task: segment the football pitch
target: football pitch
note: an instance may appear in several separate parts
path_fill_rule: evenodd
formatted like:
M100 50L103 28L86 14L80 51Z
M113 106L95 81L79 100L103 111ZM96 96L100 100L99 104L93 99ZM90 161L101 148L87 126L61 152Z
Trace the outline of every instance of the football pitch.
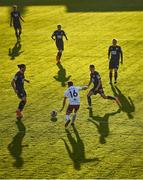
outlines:
M99 178L116 179L143 179L143 69L143 2L140 0L88 0L66 0L39 0L27 0L15 1L1 0L0 3L0 109L0 179L63 179L95 179ZM89 64L94 64L101 76L105 94L118 96L121 102L121 108L113 101L105 100L98 95L92 96L93 108L93 115L91 118L87 105L87 100L86 95L90 89L80 92L81 105L75 127L70 126L65 131L65 112L67 104L63 112L58 112L62 105L64 93L67 88L66 84L68 80L72 80L76 86L80 86L87 85L89 81ZM26 64L27 68L25 75L30 81L30 85L25 83L25 87L28 101L24 110L24 118L18 122L15 117L15 111L19 102L11 86L11 81L18 70L17 64ZM123 50L124 61L119 70L119 77L117 85L109 86L109 76L107 52L113 38L117 38ZM13 28L9 26L11 6L14 2L19 5L21 13L26 23L22 23L23 30L21 43L16 43L16 40ZM61 24L68 37L68 41L64 40L65 49L63 53L61 66L56 65L56 57L57 50L54 42L51 38L52 33L56 28L57 24ZM58 111L57 119L51 119L50 112L55 109Z

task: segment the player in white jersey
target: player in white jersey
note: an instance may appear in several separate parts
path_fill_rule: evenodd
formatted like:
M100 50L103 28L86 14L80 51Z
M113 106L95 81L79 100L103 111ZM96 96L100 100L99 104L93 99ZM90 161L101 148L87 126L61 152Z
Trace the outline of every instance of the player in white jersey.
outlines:
M72 118L72 122L71 125L74 125L75 120L77 115L77 111L78 111L80 106L80 102L79 91L82 90L86 90L87 88L87 86L79 87L74 86L72 81L69 81L68 84L68 88L65 92L64 96L63 105L60 111L62 111L63 110L66 103L66 99L68 98L69 100L69 104L66 111L66 120L65 127L67 127L70 122L70 115L74 109L74 114Z

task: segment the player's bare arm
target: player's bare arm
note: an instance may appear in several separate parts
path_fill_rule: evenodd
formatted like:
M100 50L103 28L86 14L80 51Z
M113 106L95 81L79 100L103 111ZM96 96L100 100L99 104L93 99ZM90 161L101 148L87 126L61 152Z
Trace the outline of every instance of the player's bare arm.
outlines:
M109 47L108 54L108 60L110 60L110 49Z
M17 94L16 86L14 78L11 83L12 86L16 94Z
M68 98L64 97L63 104L61 109L60 112L64 109L66 103L66 99Z
M25 82L30 83L30 81L26 79L24 79Z
M20 16L20 19L24 22L25 22L22 16Z
M64 35L66 39L67 41L68 39L66 35L65 33Z
M63 30L63 36L64 36L67 41L68 39L65 32Z
M91 85L92 81L91 78L87 86L88 87Z
M12 27L12 23L13 19L11 15L10 20L10 27Z
M54 39L55 34L53 33L51 37L55 42L55 37Z
M89 89L88 88L87 84L86 86L83 86L82 89L83 90Z
M121 64L123 64L123 53L121 49Z

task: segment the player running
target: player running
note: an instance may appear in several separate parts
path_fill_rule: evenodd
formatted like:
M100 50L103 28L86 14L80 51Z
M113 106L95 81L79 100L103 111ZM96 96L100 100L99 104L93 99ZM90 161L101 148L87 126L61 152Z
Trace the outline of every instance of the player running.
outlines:
M14 78L11 83L12 86L14 90L17 95L21 100L19 104L18 109L16 111L16 116L17 118L21 118L23 117L22 112L26 103L26 92L24 88L24 81L27 81L25 82L30 83L30 81L25 79L24 72L25 74L26 69L26 65L24 64L20 64L19 66L18 64L18 68L21 69L16 73Z
M100 75L99 74L96 70L95 72L95 67L94 65L90 65L90 73L91 71L90 76L90 80L88 86L87 84L88 88L92 82L94 85L94 87L88 92L87 97L88 105L89 107L87 108L92 109L92 105L91 98L92 95L95 95L99 93L101 96L102 97L105 99L108 99L116 101L118 105L120 103L117 97L107 96L105 95L103 89Z
M120 57L121 59L121 64L123 64L123 55L121 47L117 45L117 40L115 39L113 39L112 42L113 45L110 46L108 50L109 67L109 72L110 84L112 84L112 79L113 69L114 71L114 82L116 85L117 81L118 73L119 63Z
M78 111L80 106L80 102L79 91L82 90L86 90L87 88L87 86L80 87L76 87L74 86L72 81L69 81L68 84L68 88L65 92L64 96L63 105L60 111L62 111L63 110L66 103L66 99L68 98L69 99L69 103L68 107L66 111L66 120L65 127L67 127L70 122L70 115L74 109L74 114L72 118L72 122L71 125L74 125L74 123L76 119L77 115L77 111Z
M20 36L22 32L22 29L20 21L21 20L24 22L23 18L21 17L20 13L17 9L17 5L14 5L13 7L13 11L11 12L10 25L11 27L13 25L15 32L15 34L18 42L20 40Z
M67 41L68 39L64 31L62 30L61 29L61 25L57 25L57 30L54 31L51 37L56 43L56 44L58 51L56 58L58 64L59 63L60 63L61 58L62 54L62 52L64 49L63 35L66 39Z

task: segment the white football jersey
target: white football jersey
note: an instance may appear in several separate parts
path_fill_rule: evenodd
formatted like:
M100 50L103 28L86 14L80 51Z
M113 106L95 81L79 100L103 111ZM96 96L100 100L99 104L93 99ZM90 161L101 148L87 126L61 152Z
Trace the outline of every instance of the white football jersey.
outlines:
M80 104L79 90L82 90L82 87L80 87L70 86L65 92L64 96L68 98L69 98L69 104L72 105L80 105Z

